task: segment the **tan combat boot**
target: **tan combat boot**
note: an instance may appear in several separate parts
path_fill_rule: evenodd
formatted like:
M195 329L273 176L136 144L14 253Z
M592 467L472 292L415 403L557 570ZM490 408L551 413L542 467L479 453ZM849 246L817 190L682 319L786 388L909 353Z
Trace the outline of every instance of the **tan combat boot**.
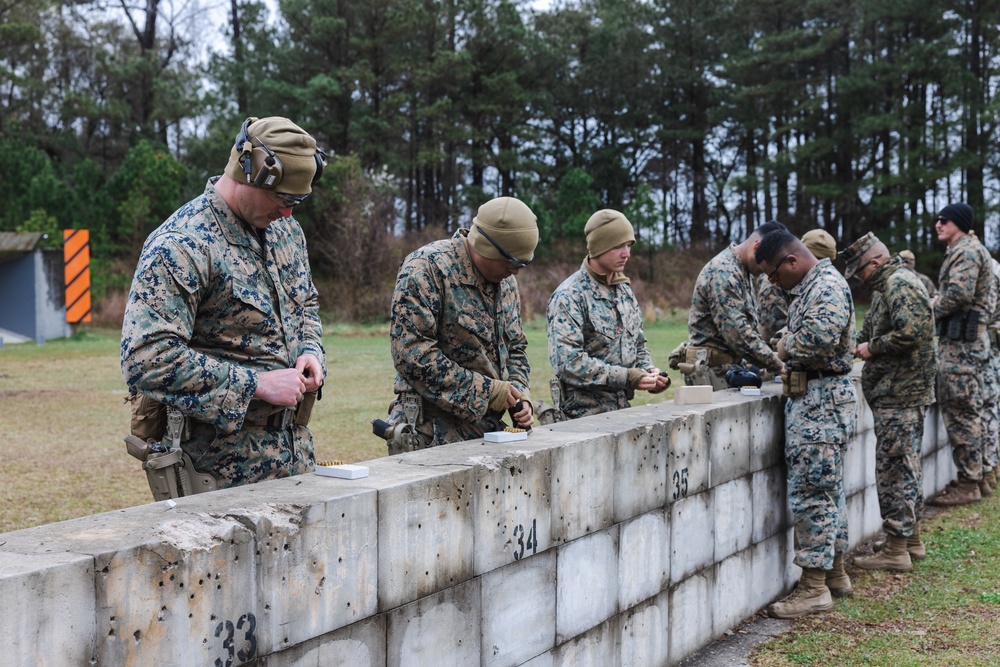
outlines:
M920 537L920 529L919 524L914 526L913 534L907 539L907 548L912 562L913 561L922 560L926 558L926 549Z
M869 557L855 558L854 566L868 570L874 570L878 569L907 572L912 571L913 567L908 549L908 538L903 536L889 535L884 549L879 553Z
M953 486L949 486L936 497L928 502L929 505L946 507L976 503L980 502L982 498L978 481L963 480L958 482Z
M845 554L843 552L835 554L832 570L826 572L826 585L834 597L847 597L852 595L853 590L851 581L845 570L844 558Z
M795 590L791 594L781 601L773 603L767 609L769 616L775 618L790 619L833 609L834 605L829 588L825 585L826 571L820 569L804 568L799 582Z
M982 498L987 498L993 496L993 492L991 484L987 480L985 476L978 484L980 492Z

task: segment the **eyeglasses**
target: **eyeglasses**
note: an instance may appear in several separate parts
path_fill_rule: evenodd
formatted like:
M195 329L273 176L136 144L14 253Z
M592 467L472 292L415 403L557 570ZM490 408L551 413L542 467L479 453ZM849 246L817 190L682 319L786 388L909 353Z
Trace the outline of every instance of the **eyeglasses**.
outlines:
M869 266L878 266L877 262L884 256L880 253L879 253L863 264L857 267L851 275L849 280L854 280L860 283L864 283L868 279L863 279L862 276L863 271Z
M774 268L767 276L768 280L773 284L777 282L777 274L780 268L786 260L794 255L788 254L781 259L774 267Z
M944 226L950 221L942 216L938 216L935 220L935 223Z
M481 227L477 225L476 228L479 234L486 238L506 260L506 262L512 270L517 270L526 266L532 262L534 258L523 260L516 258L505 250L487 234L483 231Z
M309 194L301 195L293 195L275 192L270 192L283 207L293 207L301 203L310 196Z

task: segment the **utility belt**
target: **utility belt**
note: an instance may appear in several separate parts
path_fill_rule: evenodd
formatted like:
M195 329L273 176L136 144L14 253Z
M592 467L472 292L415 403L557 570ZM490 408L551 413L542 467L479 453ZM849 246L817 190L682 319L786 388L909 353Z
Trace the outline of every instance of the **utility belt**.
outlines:
M825 378L845 376L851 371L813 370L795 370L782 374L782 395L786 397L798 397L806 394L808 382L814 380Z
M976 341L979 335L987 332L987 323L981 321L981 313L974 309L959 311L937 321L937 333L939 337L957 341L972 342Z
M295 407L277 406L256 399L251 402L244 419L244 424L246 425L285 429L293 424L307 426L311 418L312 411L318 396L318 392L306 392L302 399Z
M731 365L740 363L740 358L722 350L710 347L699 347L689 346L686 351L685 356L685 362L689 364L695 364L698 360L698 351L705 351L707 356L707 362L709 366Z

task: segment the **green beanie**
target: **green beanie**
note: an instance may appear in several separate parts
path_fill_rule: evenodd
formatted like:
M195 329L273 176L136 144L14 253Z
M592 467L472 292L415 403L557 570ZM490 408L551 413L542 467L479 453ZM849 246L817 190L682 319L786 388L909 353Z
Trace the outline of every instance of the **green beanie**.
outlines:
M588 253L589 257L596 257L622 244L636 241L632 225L622 213L609 209L604 209L598 211L591 216L585 226Z
M480 231L484 232L498 245L516 259L527 262L533 259L539 236L535 215L525 203L513 197L499 197L484 204L479 208L468 237L471 247L480 255L489 259L507 260Z
M282 117L270 117L259 119L251 117L246 131L252 147L252 174L255 179L265 166L265 160L270 157L264 146L276 155L281 164L281 180L264 182L260 188L297 196L310 194L318 166L316 142L314 138L290 120ZM242 143L236 142L232 148L225 173L238 182L246 185L247 179L240 161L244 148Z

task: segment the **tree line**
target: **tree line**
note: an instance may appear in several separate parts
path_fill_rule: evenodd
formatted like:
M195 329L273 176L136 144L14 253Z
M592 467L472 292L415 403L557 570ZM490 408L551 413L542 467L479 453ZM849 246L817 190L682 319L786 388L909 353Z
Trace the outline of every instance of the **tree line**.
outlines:
M0 6L0 183L0 230L90 228L104 287L121 287L131 273L110 268L133 261L146 235L220 169L245 116L287 115L313 134L332 155L331 170L301 212L317 271L343 281L375 282L386 243L406 233L447 232L468 224L477 205L495 195L518 195L538 213L543 242L539 251L582 238L583 223L597 207L625 210L645 248L714 248L742 237L767 219L779 219L798 233L822 226L845 244L870 229L894 248L912 247L926 270L940 259L932 228L933 214L949 201L966 200L975 208L980 235L995 247L1000 199L1000 139L997 132L1000 49L1000 3L969 0L556 0L545 10L506 0L278 0L275 13L260 0L6 0Z

